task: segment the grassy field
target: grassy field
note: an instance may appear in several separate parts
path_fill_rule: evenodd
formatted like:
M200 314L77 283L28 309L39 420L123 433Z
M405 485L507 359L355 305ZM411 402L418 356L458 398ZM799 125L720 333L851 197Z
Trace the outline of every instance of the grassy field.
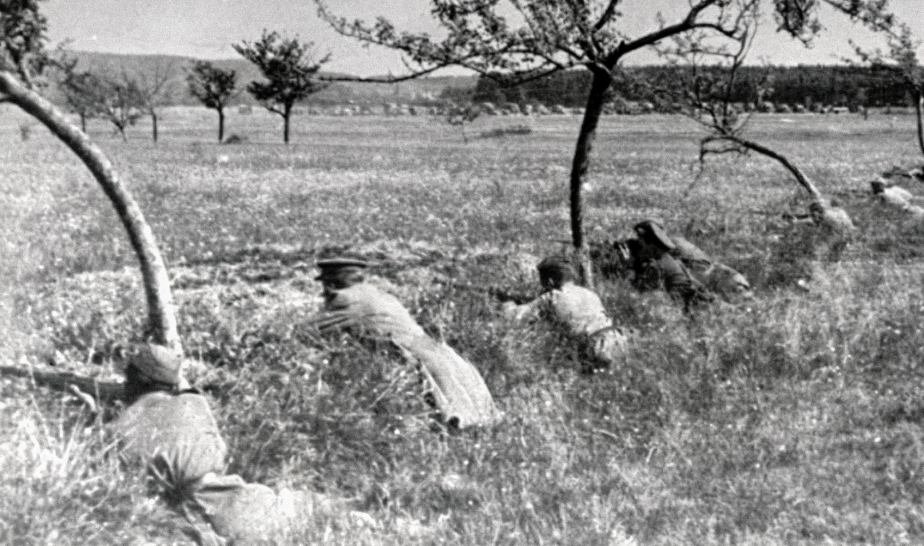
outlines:
M877 172L916 162L912 116L770 116L755 118L750 136L786 154L850 212L861 231L841 262L809 263L799 230L778 218L782 212L803 212L806 199L780 167L761 157L712 157L701 172L696 160L698 128L688 120L665 116L609 117L600 126L587 195L586 223L591 240L626 237L635 222L652 217L749 275L758 297L745 305L718 304L688 318L661 293L637 293L623 280L602 280L598 289L619 325L636 329L627 366L594 376L580 375L573 354L554 332L524 331L504 321L490 296L458 288L465 284L536 290L535 264L568 238L567 179L579 117L483 118L467 129L474 137L464 146L458 129L428 118L295 118L292 146L283 146L278 116L231 114L227 130L247 138L241 145L215 145L213 113L198 109L171 109L164 116L160 144L151 143L145 126L133 127L125 144L96 121L90 133L111 158L146 213L170 267L185 349L203 362L195 380L213 396L219 423L231 448L230 471L272 486L306 489L352 500L378 522L374 527L355 526L345 511L307 520L290 542L312 544L918 544L924 541L924 385L921 381L924 229L875 206L864 192ZM42 365L53 359L61 369L114 379L123 347L140 339L145 313L138 272L123 231L96 183L70 152L37 126L21 141L25 117L9 108L0 110L0 329L0 364ZM174 517L146 496L142 478L117 466L99 426L74 399L5 378L0 383L0 542L20 544L171 544L182 540ZM480 369L506 418L495 428L452 435L434 431L412 370L356 344L317 339L304 323L320 304L313 263L319 253L348 247L381 263L374 281L400 296L427 330L456 348ZM478 139L477 134L524 122L534 129L526 135ZM905 187L924 197L924 186Z

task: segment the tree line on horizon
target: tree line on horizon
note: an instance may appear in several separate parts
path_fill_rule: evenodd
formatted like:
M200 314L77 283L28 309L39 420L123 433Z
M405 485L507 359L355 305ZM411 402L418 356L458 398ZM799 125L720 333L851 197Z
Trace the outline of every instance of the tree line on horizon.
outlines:
M743 66L727 100L742 104L758 105L763 102L805 106L809 111L820 105L843 106L855 109L866 107L894 107L913 106L914 97L909 93L907 84L892 71L885 71L877 67L844 64L839 65L757 66ZM560 105L568 107L582 107L591 85L591 75L585 70L569 70L513 86L488 76L481 76L469 96L473 102ZM672 105L665 105L661 86L683 81L682 74L686 67L663 65L646 65L624 68L617 76L621 84L610 87L605 97L608 103L623 101L650 102L660 110L672 110ZM447 99L461 101L467 98L463 90L448 90L444 95Z

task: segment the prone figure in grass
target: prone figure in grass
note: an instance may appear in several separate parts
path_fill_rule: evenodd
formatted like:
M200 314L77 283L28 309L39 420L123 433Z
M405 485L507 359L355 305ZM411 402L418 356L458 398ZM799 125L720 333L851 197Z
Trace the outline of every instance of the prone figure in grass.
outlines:
M747 279L736 270L714 259L685 238L669 235L657 221L646 220L633 226L637 237L615 243L616 256L621 263L617 266L606 264L601 269L631 273L633 285L640 290L662 289L683 303L687 310L698 304L714 301L716 295L727 301L732 302L752 297L753 293Z
M282 489L278 494L267 486L245 482L239 475L225 475L227 450L206 396L189 386L182 374L181 357L165 347L157 345L143 345L131 356L125 371L125 400L128 405L116 419L107 425L109 431L120 442L119 455L125 462L144 465L156 492L191 524L184 530L199 543L207 545L276 543L284 538L293 523L310 515L316 510L332 510L339 502L317 494ZM366 514L354 513L364 519L370 519Z
M366 282L365 271L369 265L366 261L349 258L336 258L317 262L321 274L315 279L323 282L324 310L312 321L320 331L345 330L363 340L386 343L389 347L396 347L408 361L417 364L428 385L434 403L444 422L453 427L461 428L494 424L500 416L485 382L476 368L443 342L432 339L415 320L397 298Z
M894 209L915 220L924 220L924 208L910 203L914 198L913 194L905 189L888 183L883 179L878 179L870 182L873 195L878 202L887 208Z
M575 283L576 275L569 260L561 256L551 256L541 261L537 266L543 293L532 301L519 305L512 302L505 302L502 307L504 315L517 322L530 322L543 319L563 328L579 347L586 358L582 364L583 372L591 372L610 367L618 367L624 363L627 354L628 338L625 333L614 325L612 319L608 316L600 298L596 293Z

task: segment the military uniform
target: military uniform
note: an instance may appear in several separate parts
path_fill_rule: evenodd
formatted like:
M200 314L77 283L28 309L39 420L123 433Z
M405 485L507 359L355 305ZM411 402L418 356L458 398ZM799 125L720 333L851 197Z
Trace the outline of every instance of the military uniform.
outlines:
M204 544L230 544L242 545L270 543L282 535L300 509L298 501L310 500L303 494L294 494L285 490L278 495L266 486L247 483L238 476L225 475L227 450L206 397L194 390L164 392L160 390L140 394L107 428L120 441L120 457L132 464L140 464L146 468L160 494L192 524L197 541ZM127 376L136 373L158 385L176 385L179 381L179 359L173 359L160 347L154 346L155 351L145 347L129 365Z
M873 194L876 200L884 206L901 211L914 220L920 220L924 219L924 208L910 203L914 197L912 193L905 189L897 186L887 186L885 182L881 180L875 180L871 182Z
M649 220L636 224L635 229L639 242L636 253L633 257L635 273L634 283L637 288L644 290L663 288L674 297L682 299L687 309L694 304L712 300L713 298L680 260L671 253L678 251L678 247L657 222ZM684 240L685 246L689 246L705 256L700 250ZM702 257L696 257L695 262L703 262Z
M703 251L684 238L677 236L670 236L675 248L671 253L681 261L689 270L694 279L706 290L710 293L718 295L727 301L735 301L739 299L752 297L753 293L750 284L742 274L730 266L716 261Z
M816 259L838 260L854 236L856 229L846 210L817 201L808 205L812 221L819 230L818 237L816 238L814 251Z
M591 362L585 363L585 371L622 364L626 357L628 341L627 336L619 329L615 327L612 320L607 314L601 300L594 291L574 284L574 272L567 258L554 256L544 259L538 266L540 280L545 290L543 294L528 303L516 305L511 302L504 305L504 313L513 320L519 322L531 322L542 319L564 329L567 335L576 341Z
M475 367L443 342L438 342L429 337L397 298L365 282L345 282L342 286L331 286L329 282L325 284L325 310L313 320L320 330L347 329L361 338L391 342L410 360L419 364L421 372L429 383L436 405L446 422L462 428L493 423L498 419L499 413L483 379ZM335 259L318 262L322 274L317 278L325 281L353 268L360 270L368 265L359 260Z
M520 322L528 322L540 319L546 319L564 328L566 332L584 346L590 356L606 366L623 364L626 355L628 340L625 334L613 325L612 319L607 315L601 300L597 294L588 289L569 282L558 288L547 291L531 302L508 309L509 316L514 320Z

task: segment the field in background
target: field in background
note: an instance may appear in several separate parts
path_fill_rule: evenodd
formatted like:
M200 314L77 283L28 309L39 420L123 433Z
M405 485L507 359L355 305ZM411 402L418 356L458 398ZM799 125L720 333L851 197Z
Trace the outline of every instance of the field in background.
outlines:
M619 323L638 331L627 366L595 377L578 375L573 355L550 334L524 333L501 320L491 297L458 287L468 284L535 291L534 264L568 238L567 179L579 117L483 118L466 128L471 141L464 146L459 129L430 118L296 117L291 146L282 145L280 119L263 112L230 115L227 131L247 138L241 145L214 144L215 116L207 110L168 109L156 146L142 124L122 144L98 121L90 127L146 213L171 269L186 351L205 363L197 380L215 397L218 419L232 449L231 470L266 484L310 489L353 499L379 521L378 528L355 528L344 513L306 524L298 541L380 544L668 544L919 543L924 535L921 370L924 230L877 208L862 193L878 172L916 160L912 116L765 116L754 118L751 136L787 155L851 213L862 232L842 263L805 264L787 245L798 238L778 214L803 211L805 200L783 170L761 157L711 157L701 173L696 161L698 128L686 119L664 116L609 117L601 121L588 189L586 219L591 240L624 237L635 222L652 216L748 274L757 288L757 300L741 306L718 305L689 319L660 294L637 294L623 281L603 281L598 289ZM20 141L21 114L0 109L0 216L5 224L0 243L0 361L24 366L53 360L63 368L111 378L122 347L140 338L144 310L134 258L105 198L75 157L38 126ZM31 388L21 380L3 380L0 455L0 540L27 543L169 543L177 538L157 504L145 501L140 480L124 478L76 402ZM392 358L312 336L304 321L319 306L313 264L319 252L348 246L380 262L378 282L398 294L431 333L442 336L480 368L507 418L495 429L447 436L432 431L413 376ZM478 134L528 123L530 134L486 139Z

